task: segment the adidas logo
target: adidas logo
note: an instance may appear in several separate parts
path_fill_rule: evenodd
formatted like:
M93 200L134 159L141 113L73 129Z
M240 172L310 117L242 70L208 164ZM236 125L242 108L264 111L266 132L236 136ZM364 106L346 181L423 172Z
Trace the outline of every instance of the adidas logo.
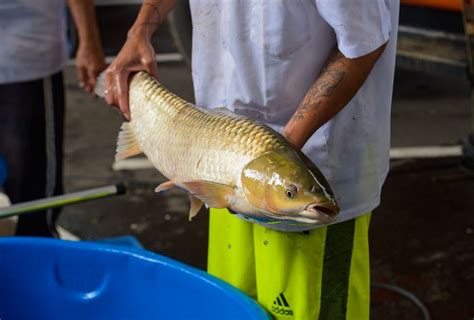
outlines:
M286 316L293 316L293 312L290 308L289 304L285 297L283 293L280 293L277 297L273 302L273 305L271 311L278 314Z

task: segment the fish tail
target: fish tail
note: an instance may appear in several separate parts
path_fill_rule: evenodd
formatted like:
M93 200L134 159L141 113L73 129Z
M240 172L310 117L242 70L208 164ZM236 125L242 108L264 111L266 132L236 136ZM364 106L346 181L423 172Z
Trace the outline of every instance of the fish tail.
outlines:
M105 79L105 71L98 76L98 77L96 81L96 85L94 89L95 94L100 97L103 98L105 98L105 92L106 88Z

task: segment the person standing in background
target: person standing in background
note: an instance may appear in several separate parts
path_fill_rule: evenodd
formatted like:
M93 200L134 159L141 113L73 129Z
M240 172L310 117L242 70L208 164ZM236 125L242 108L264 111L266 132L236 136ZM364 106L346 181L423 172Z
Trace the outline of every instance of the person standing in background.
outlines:
M64 115L65 106L62 70L66 64L68 58L66 37L65 0L1 0L0 6L0 155L5 157L10 172L4 188L12 203L16 203L56 195L62 193L62 170ZM78 31L79 44L76 56L76 63L79 85L92 94L97 76L106 66L96 22L93 0L68 0L67 2ZM20 216L16 231L16 235L49 236L57 236L54 225L59 213L57 209Z

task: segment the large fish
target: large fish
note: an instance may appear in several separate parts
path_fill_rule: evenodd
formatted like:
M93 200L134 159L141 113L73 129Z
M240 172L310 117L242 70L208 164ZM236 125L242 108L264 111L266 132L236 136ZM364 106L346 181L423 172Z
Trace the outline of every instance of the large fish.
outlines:
M297 150L281 135L267 126L244 117L221 111L210 111L195 106L171 93L146 72L139 72L133 76L129 88L129 102L132 121L123 123L118 138L116 160L124 159L143 152L151 162L169 181L161 184L155 189L158 193L176 186L189 192L191 202L190 219L197 214L204 203L213 208L227 208L231 211L259 220L274 223L282 222L293 224L326 224L333 221L339 210L330 187L321 173L311 161L301 152ZM103 97L103 77L99 77L96 93Z

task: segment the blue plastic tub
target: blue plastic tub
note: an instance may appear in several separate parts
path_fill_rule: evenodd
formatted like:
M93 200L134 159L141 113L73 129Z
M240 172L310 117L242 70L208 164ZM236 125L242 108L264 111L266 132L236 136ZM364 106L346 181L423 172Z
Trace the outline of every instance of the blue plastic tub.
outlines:
M253 300L237 289L208 274L165 257L142 250L98 243L76 242L38 238L0 238L0 319L59 319L63 320L88 319L256 319L270 319L269 315Z

